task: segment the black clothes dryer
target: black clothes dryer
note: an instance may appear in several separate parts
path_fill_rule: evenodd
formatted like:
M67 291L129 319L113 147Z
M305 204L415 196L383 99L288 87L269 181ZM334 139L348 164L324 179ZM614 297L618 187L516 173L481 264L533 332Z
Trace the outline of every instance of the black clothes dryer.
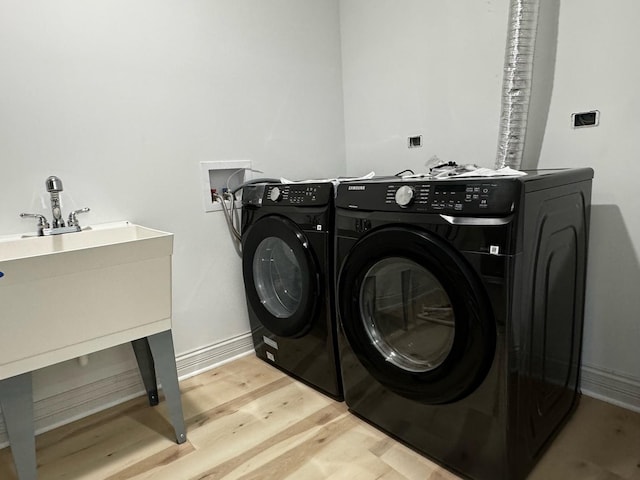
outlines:
M558 171L531 171L524 177L430 180L391 178L339 185L336 200L336 255L338 268L337 299L339 314L339 345L346 403L352 412L458 474L478 480L518 480L524 478L579 402L579 376L592 170L587 168Z
M242 200L242 268L251 329L256 355L260 358L337 400L342 400L342 386L338 363L334 293L334 241L333 218L334 192L332 183L300 183L244 186Z

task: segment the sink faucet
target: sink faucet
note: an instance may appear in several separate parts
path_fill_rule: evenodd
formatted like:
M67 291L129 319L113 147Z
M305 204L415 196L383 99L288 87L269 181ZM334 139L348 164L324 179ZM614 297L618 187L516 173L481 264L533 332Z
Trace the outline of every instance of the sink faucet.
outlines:
M66 225L62 215L59 192L63 191L63 187L61 179L55 176L51 176L46 179L46 189L50 194L50 198L52 214L52 221L50 225L45 216L40 214L20 213L21 217L38 218L37 233L38 236L59 234L77 232L81 230L80 224L77 219L78 214L90 211L87 207L73 211L69 214L68 221Z

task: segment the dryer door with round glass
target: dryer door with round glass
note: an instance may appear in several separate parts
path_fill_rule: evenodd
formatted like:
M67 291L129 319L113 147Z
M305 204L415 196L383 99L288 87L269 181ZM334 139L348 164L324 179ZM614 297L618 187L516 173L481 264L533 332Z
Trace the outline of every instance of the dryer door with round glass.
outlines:
M251 226L243 238L243 274L248 302L264 326L274 334L285 337L297 337L305 334L311 325L319 292L319 274L317 265L304 234L294 223L283 217L273 215L261 219Z
M441 238L428 232L406 227L388 227L370 233L354 245L342 265L339 279L338 296L341 323L348 342L361 363L381 383L399 395L422 402L436 404L452 402L471 393L484 379L492 362L495 351L496 333L494 321L486 294L475 272L462 255Z

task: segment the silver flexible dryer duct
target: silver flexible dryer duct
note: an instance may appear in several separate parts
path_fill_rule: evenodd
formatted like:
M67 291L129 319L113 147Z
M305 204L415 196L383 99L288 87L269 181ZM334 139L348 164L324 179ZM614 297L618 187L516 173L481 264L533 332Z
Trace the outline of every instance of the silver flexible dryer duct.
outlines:
M533 66L539 10L539 0L510 0L509 15L509 28L505 59L497 158L496 159L496 168L501 168L507 166L518 169L522 163L531 95L533 75Z

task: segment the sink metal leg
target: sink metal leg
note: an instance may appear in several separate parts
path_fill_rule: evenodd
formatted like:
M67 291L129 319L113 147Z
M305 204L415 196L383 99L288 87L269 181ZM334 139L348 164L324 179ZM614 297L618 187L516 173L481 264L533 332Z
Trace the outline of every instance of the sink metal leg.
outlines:
M172 335L170 330L152 335L147 338L153 357L155 363L157 376L164 392L167 405L168 413L176 434L176 440L179 445L186 441L186 432L179 388Z
M36 459L32 385L31 372L0 380L0 407L3 414L9 441L17 473L20 480L35 480L37 476L37 466Z
M136 358L143 381L148 397L150 406L154 406L158 405L159 401L154 361L147 338L141 338L131 342Z

